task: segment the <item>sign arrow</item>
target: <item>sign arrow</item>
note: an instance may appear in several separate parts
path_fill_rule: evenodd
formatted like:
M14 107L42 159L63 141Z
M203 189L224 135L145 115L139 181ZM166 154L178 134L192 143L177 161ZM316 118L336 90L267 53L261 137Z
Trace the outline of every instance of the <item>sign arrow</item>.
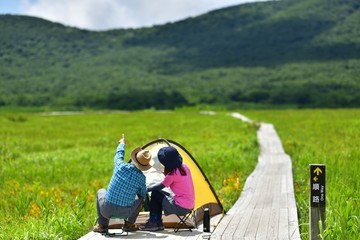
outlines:
M316 183L318 179L318 178L316 175L313 179Z
M318 166L314 171L314 172L318 177L322 172L322 171Z

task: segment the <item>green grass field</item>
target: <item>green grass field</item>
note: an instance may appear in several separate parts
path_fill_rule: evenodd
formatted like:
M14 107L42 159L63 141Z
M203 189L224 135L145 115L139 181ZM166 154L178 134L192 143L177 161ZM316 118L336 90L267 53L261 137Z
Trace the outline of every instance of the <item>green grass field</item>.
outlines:
M51 116L34 113L0 113L0 187L0 239L75 239L85 234L96 221L95 195L98 188L107 186L112 173L114 152L118 139L124 131L127 139L126 158L135 146L144 144L159 137L169 138L183 145L193 155L205 172L226 209L229 209L239 196L246 177L250 174L256 165L258 150L255 125L246 124L223 113L213 116L201 115L194 111L156 112L150 110L139 112L97 112L74 115ZM324 236L328 239L358 239L360 228L359 184L360 154L359 146L360 110L245 110L240 112L255 121L273 123L283 143L286 152L291 156L293 164L295 191L302 239L308 239L309 163L325 163L327 170L327 229Z
M129 159L131 149L160 137L171 139L183 145L196 159L209 179L226 209L230 208L240 194L243 184L256 165L258 152L256 133L256 126L247 124L224 114L218 114L214 116L202 115L192 111L162 112L143 111L139 112L102 112L55 116L32 113L0 113L0 135L1 139L0 150L0 239L76 239L85 234L96 222L95 195L98 189L108 185L113 169L113 158L120 134L125 133L127 142L125 159Z
M270 110L268 111L244 111L243 113L254 120L273 123L282 141L285 151L291 156L293 164L294 179L296 200L299 214L299 221L302 239L309 239L309 216L308 212L309 200L309 164L326 164L326 185L327 209L326 215L327 220L326 224L327 228L324 236L328 239L337 239L341 240L346 239L359 239L360 233L360 150L359 144L360 140L360 110Z

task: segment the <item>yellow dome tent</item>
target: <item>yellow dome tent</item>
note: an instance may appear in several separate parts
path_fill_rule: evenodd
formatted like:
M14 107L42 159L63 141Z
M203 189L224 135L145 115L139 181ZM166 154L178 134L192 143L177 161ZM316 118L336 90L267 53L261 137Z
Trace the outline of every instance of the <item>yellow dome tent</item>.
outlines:
M157 155L160 148L171 145L176 148L182 157L184 162L190 169L193 180L195 195L195 204L194 211L191 222L188 223L196 226L203 218L204 209L208 207L211 216L217 215L223 212L223 208L210 183L196 161L186 149L179 144L171 140L159 139L151 142L143 146L142 148L150 151L155 163L153 167L144 173L146 177L148 186L161 182L164 177L163 173L163 167L159 161ZM178 221L176 216L168 215L170 216L163 216L163 222L166 227L173 227ZM144 221L143 217L148 218L148 212L143 212L139 215L138 222L140 223Z

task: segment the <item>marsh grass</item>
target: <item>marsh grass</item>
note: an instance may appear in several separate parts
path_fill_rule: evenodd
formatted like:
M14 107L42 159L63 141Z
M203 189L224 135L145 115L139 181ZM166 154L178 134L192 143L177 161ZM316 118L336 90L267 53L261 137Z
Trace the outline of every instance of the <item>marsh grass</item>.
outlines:
M248 111L243 113L254 120L273 123L283 143L285 150L291 157L293 162L294 184L299 217L299 221L302 238L309 239L309 164L326 164L326 196L327 202L326 215L326 232L321 236L330 239L359 239L360 233L360 150L359 144L360 140L360 110L356 109L349 110L343 109L337 110L288 110Z
M257 162L258 150L255 126L244 123L225 114L218 114L213 116L201 115L193 111L159 112L149 111L139 112L93 112L71 115L45 115L34 113L0 113L0 221L0 239L76 239L87 233L96 221L95 194L99 188L106 188L112 174L114 152L121 133L125 133L127 143L125 159L129 159L131 149L160 137L171 139L181 144L194 156L212 184L227 211L237 199L247 176L251 173Z

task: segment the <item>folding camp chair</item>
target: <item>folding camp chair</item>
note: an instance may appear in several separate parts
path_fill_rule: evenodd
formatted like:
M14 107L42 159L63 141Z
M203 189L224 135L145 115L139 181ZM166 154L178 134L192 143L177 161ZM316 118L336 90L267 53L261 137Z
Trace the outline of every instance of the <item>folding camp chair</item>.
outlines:
M179 218L180 222L178 222L174 228L174 232L178 232L181 226L186 226L186 228L192 232L192 227L194 226L189 226L186 222L189 217L193 214L193 208L191 211L186 214L182 216L175 214L178 218Z
M120 232L109 232L109 223L106 227L106 232L104 233L102 233L102 235L111 237L116 236L127 236L128 234L128 232L123 230L122 228ZM126 219L126 217L120 216L111 216L110 219ZM110 221L109 222L110 224Z

